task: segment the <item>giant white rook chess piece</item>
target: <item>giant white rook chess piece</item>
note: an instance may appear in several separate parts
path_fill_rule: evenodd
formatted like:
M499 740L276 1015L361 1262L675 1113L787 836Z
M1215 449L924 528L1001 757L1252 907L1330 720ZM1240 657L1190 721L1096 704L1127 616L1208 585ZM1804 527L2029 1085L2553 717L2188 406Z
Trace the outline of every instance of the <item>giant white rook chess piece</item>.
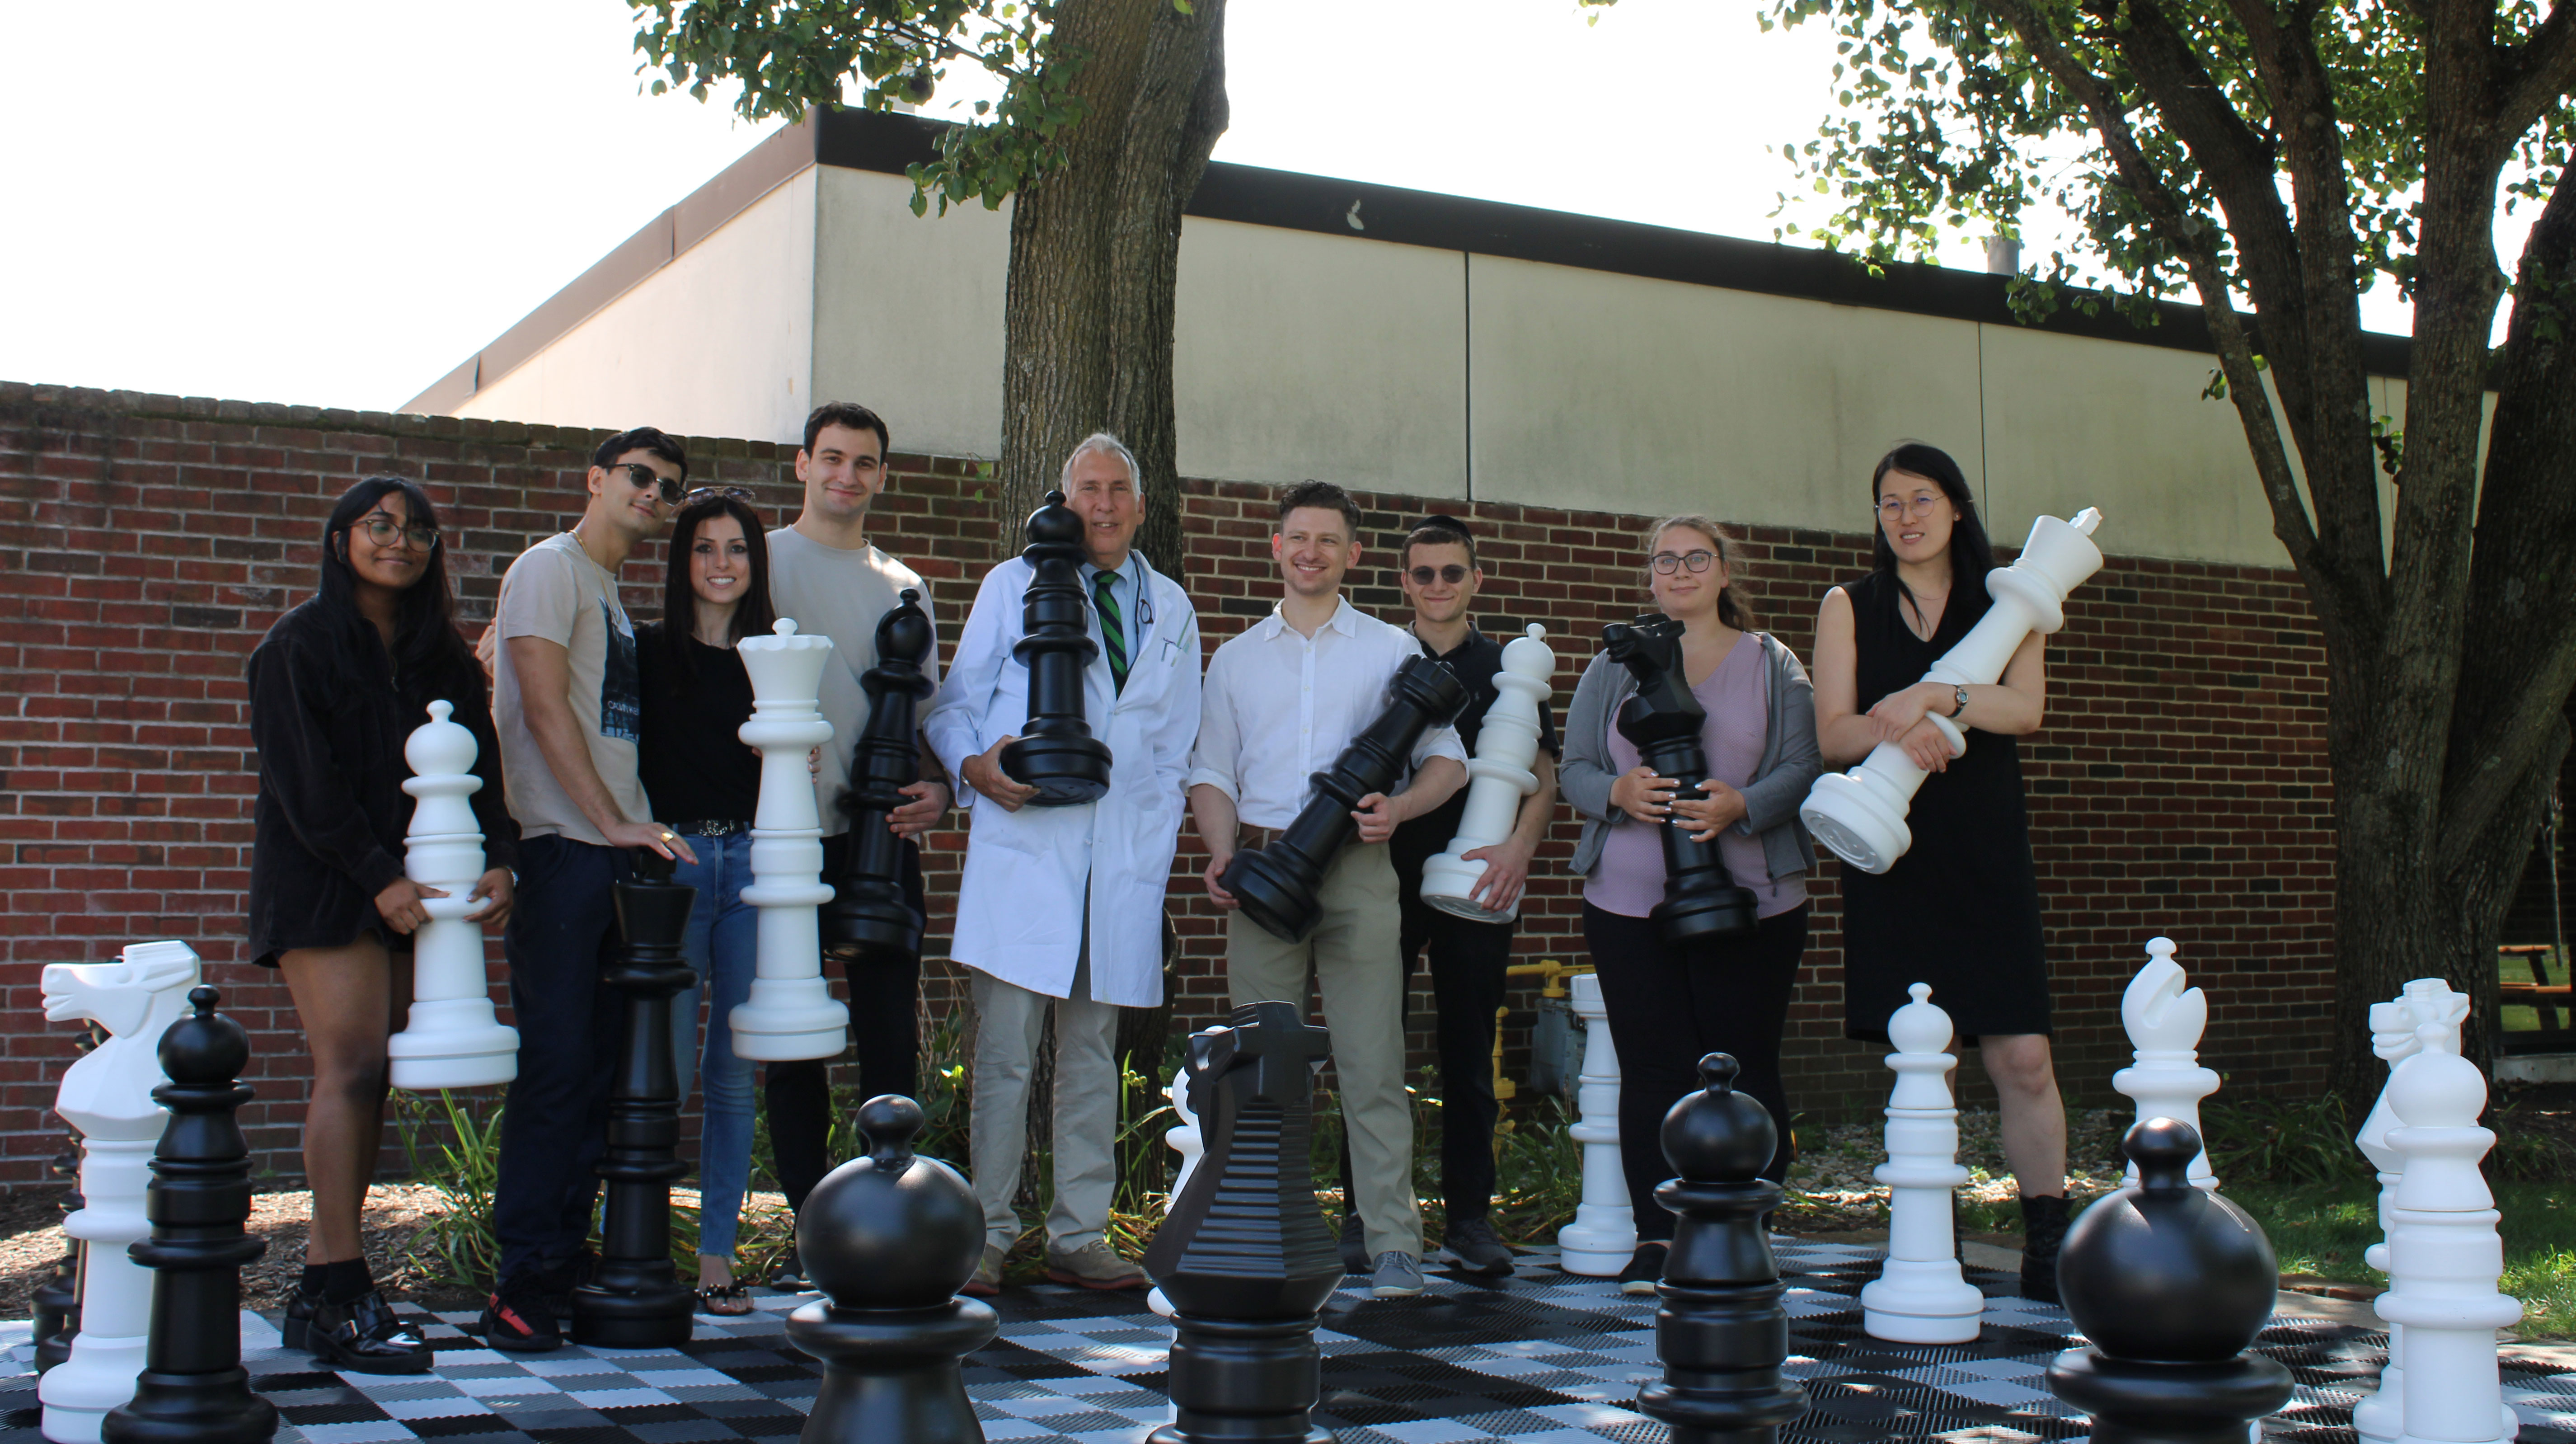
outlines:
M1482 860L1467 861L1462 854L1506 841L1513 832L1522 799L1537 791L1538 779L1533 769L1539 742L1539 704L1551 691L1557 658L1544 642L1544 627L1530 623L1524 636L1505 645L1495 683L1498 696L1483 718L1459 830L1446 851L1425 861L1419 896L1433 908L1478 922L1509 922L1517 916L1517 904L1497 912L1471 897L1487 866Z
M1984 1305L1982 1292L1965 1281L1956 1253L1953 1225L1954 1190L1970 1176L1957 1162L1957 1112L1946 1076L1958 1061L1947 1050L1955 1031L1947 1013L1929 1001L1932 989L1919 981L1908 988L1912 1001L1893 1012L1886 1031L1895 1050L1884 1061L1898 1076L1885 1112L1887 1160L1873 1175L1890 1189L1889 1241L1881 1276L1861 1290L1865 1333L1889 1341L1931 1344L1963 1343L1977 1339Z
M415 996L405 1029L388 1040L391 1084L418 1091L500 1085L514 1079L518 1033L498 1023L490 999L481 926L464 919L481 905L470 897L485 870L484 840L468 798L483 785L472 769L479 749L471 731L452 721L453 704L441 699L427 704L431 721L410 734L404 754L415 775L402 785L417 801L407 835L406 876L417 885L442 890L447 896L421 900L430 920L413 935Z
M2161 1117L2189 1124L2196 1136L2205 1136L2199 1116L2199 1103L2221 1085L2217 1073L2197 1063L2196 1048L2207 1023L2206 997L2198 987L2186 988L2185 970L2172 959L2176 946L2169 938L2155 937L2145 945L2151 960L2137 973L2123 995L2121 1017L2133 1047L2134 1064L2115 1073L2111 1083L2116 1091L2135 1100L2137 1124ZM2189 1164L2189 1182L2207 1192L2218 1187L2205 1147ZM2124 1186L2139 1186L2136 1163L2130 1162Z
M131 1399L146 1359L153 1272L131 1260L128 1249L151 1232L145 1209L151 1156L169 1116L150 1092L166 1080L156 1052L161 1036L187 1009L187 993L199 982L199 958L185 942L166 940L129 945L114 963L47 965L41 977L48 1021L94 1020L112 1036L66 1069L54 1110L82 1133L81 1190L85 1206L65 1219L65 1231L88 1244L81 1280L81 1326L68 1360L44 1374L39 1385L43 1436L60 1444L94 1444L108 1412Z
M2014 565L1989 572L1985 584L1995 603L1966 636L1926 672L1925 680L1957 685L1995 684L2029 632L2052 633L2063 627L2063 600L2103 564L2102 554L2089 538L2101 518L2097 509L2087 508L2070 522L2047 516L2038 517ZM1904 819L1926 775L1895 742L1885 742L1849 773L1821 775L1800 811L1813 836L1846 861L1870 874L1883 873L1910 848L1912 838ZM1926 715L1948 740L1954 757L1965 751L1965 735L1938 711Z
M2406 1330L2401 1444L2502 1444L2519 1430L2502 1401L2495 1332L2520 1320L2522 1306L2496 1289L2503 1262L2494 1201L2478 1166L2496 1136L2475 1122L2486 1103L2486 1082L2474 1064L2438 1046L2444 1026L2428 1022L2417 1029L2422 1048L2398 1065L2385 1093L2399 1124L2386 1138L2404 1162L2389 1222L2389 1270L2392 1286L2374 1305L2381 1319Z
M761 753L761 778L751 838L753 882L740 896L758 912L755 975L747 998L731 1012L737 1057L766 1062L832 1057L843 1049L848 1014L821 975L817 908L832 897L832 888L820 881L822 830L807 753L833 740L833 730L818 709L820 678L834 647L828 635L800 635L793 620L781 618L773 636L747 638L736 645L755 694L755 714L741 726L739 737Z
M1580 1202L1573 1220L1559 1232L1560 1267L1567 1273L1608 1278L1624 1271L1637 1246L1632 1206L1621 1163L1618 1117L1621 1074L1597 975L1586 973L1571 977L1571 1011L1585 1023L1586 1043L1578 1077L1578 1120L1569 1133L1583 1148Z

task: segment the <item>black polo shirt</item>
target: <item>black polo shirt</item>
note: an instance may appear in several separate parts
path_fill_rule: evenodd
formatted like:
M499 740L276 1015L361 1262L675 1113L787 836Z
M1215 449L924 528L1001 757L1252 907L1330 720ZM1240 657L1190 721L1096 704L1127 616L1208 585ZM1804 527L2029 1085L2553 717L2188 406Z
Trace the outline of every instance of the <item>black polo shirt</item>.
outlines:
M1502 667L1503 643L1485 635L1471 623L1465 640L1449 653L1439 653L1417 639L1425 655L1449 666L1468 690L1469 698L1453 723L1470 758L1475 755L1484 716L1500 696L1495 680ZM1437 810L1399 825L1391 841L1393 861L1411 875L1417 875L1422 862L1446 850L1462 821L1468 791L1464 786ZM1538 700L1539 746L1552 756L1562 755L1552 718L1552 693Z

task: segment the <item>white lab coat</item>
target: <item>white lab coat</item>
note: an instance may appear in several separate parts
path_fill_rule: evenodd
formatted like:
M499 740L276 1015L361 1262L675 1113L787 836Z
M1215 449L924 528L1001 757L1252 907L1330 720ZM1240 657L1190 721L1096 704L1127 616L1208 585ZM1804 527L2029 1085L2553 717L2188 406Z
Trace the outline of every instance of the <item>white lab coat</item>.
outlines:
M1053 998L1068 994L1079 956L1086 878L1089 885L1090 996L1097 1002L1148 1007L1161 1002L1163 903L1186 805L1185 778L1200 719L1201 655L1195 612L1182 588L1145 565L1139 552L1146 605L1126 619L1133 659L1124 691L1115 690L1105 652L1085 670L1086 715L1113 755L1110 790L1092 804L1005 810L976 793L962 780L965 760L1026 729L1029 671L1012 653L1024 633L1024 598L1034 568L1016 557L995 567L983 581L923 732L952 777L971 824L951 954L957 962ZM1090 636L1101 638L1096 610L1087 609Z

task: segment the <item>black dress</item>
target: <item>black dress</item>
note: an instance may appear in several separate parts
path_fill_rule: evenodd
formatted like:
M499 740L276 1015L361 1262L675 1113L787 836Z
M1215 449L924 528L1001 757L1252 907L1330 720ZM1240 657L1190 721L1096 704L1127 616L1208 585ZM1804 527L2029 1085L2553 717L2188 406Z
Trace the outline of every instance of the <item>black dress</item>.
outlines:
M1887 1022L1914 982L1927 982L1964 1043L1982 1035L2049 1034L2050 1010L2042 928L2016 738L1968 729L1966 753L1924 781L1907 818L1914 844L1885 874L1873 875L1843 864L1846 1037L1885 1042ZM1915 684L1993 605L1980 579L1960 579L1931 641L1920 639L1904 622L1894 577L1876 573L1844 586L1854 617L1858 709L1864 712L1888 694Z

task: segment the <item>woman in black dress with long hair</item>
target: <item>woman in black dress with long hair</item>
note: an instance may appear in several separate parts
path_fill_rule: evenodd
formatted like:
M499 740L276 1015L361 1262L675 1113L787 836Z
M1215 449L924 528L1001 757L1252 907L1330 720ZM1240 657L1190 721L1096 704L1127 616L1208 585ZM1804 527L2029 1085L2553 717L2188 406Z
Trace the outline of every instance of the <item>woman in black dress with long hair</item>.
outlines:
M1851 767L1882 742L1896 741L1929 774L1910 806L1913 847L1880 876L1843 866L1846 1035L1884 1043L1887 1023L1913 981L1931 984L1933 1002L1949 1013L1963 1045L1976 1045L1999 1096L2003 1147L2020 1189L2026 1242L2022 1278L2025 1295L2054 1301L2056 1248L2065 1231L2065 1120L2050 1051L2050 1004L2040 915L2016 738L2041 727L2045 705L2044 636L2027 636L1996 684L1960 687L1922 680L1928 667L1962 639L1991 606L1984 577L1996 565L1967 483L1952 457L1928 445L1909 443L1892 450L1875 468L1872 494L1877 516L1871 574L1825 593L1818 624L1814 676L1818 737L1827 766ZM1954 720L1969 740L1957 759L1927 717L1933 711Z

